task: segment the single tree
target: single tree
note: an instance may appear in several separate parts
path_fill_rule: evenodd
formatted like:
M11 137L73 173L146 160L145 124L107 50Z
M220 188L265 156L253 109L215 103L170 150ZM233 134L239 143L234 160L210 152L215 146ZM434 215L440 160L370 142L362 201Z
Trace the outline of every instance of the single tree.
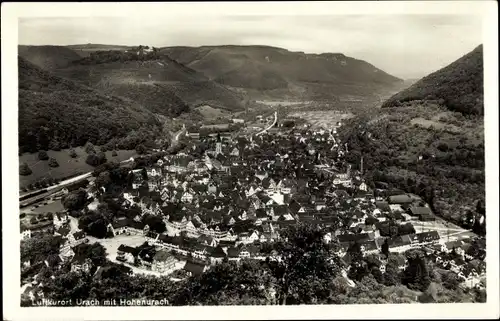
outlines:
M107 159L105 153L101 151L97 155L98 159L98 163L101 164L102 164L106 163Z
M94 146L91 142L87 142L87 144L85 146L85 150L87 154L96 153L95 147Z
M370 215L371 216L368 216L365 220L365 225L370 225L370 226L375 224L379 222L380 221L376 218Z
M324 302L329 296L330 283L340 271L340 267L338 259L333 253L332 247L324 242L322 232L319 228L309 225L299 224L284 231L281 236L281 240L274 245L280 260L274 260L268 259L267 262L277 281L277 293L279 304L303 304L317 302Z
M148 180L148 176L147 171L144 167L141 171L141 173L143 180L146 180L144 181Z
M49 166L54 168L59 166L59 165L56 159L52 157L49 160L48 164Z
M385 255L387 257L388 257L390 252L389 251L389 246L387 237L384 241L384 242L381 247L381 253Z
M403 284L407 286L408 288L420 291L424 291L427 289L431 282L428 269L427 268L427 264L424 258L419 255L408 258L409 262L408 266L405 270L403 274Z
M74 148L71 148L69 151L69 156L72 158L76 158L78 156Z
M112 156L114 157L118 155L116 151L117 150L113 150L112 152Z
M19 168L19 174L23 176L28 176L28 175L32 174L32 170L29 167L27 163L22 163Z
M106 188L112 181L110 174L108 171L103 171L105 172L101 172L97 177L95 181L96 186L99 188L104 187Z
M71 211L74 210L79 210L83 208L87 199L87 192L83 189L78 189L78 190L70 192L62 198L62 203L65 208Z
M46 151L42 150L40 151L39 151L38 155L38 159L41 160L48 160L49 158L49 157Z
M140 144L136 146L136 152L140 155L145 154L147 150L145 146L142 144Z
M89 153L87 156L86 161L86 163L94 167L99 165L99 159L97 155L93 153Z

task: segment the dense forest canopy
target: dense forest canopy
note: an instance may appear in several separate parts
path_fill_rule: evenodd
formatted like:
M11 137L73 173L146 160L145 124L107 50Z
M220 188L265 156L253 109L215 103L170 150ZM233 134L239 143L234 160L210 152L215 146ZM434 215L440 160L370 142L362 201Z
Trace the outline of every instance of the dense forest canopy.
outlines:
M155 115L133 102L120 98L104 94L92 89L69 80L54 76L19 57L19 142L20 152L34 152L38 150L54 150L77 146L82 146L89 141L97 145L105 144L114 138L125 138L133 132L138 131L145 135L160 128L160 123ZM129 147L135 149L135 145Z

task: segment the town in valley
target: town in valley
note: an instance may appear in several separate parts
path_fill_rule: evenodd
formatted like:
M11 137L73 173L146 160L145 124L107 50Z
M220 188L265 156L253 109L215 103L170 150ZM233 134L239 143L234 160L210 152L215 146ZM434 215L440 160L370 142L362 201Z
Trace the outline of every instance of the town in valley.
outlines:
M485 278L484 241L474 233L437 217L429 206L420 196L397 189L383 189L367 184L363 176L363 156L354 170L345 160L350 147L341 140L336 132L341 131L342 120L329 128L314 128L293 118L280 119L276 111L265 117L259 115L251 122L262 126L257 132L254 125L236 132L220 131L203 136L195 130L181 129L176 139L185 147L176 154L158 150L133 160L133 165L105 164L97 167L90 177L58 188L56 192L22 209L21 238L26 241L38 237L52 239L60 245L56 251L36 262L29 259L22 262L22 269L25 274L22 296L28 304L44 299L43 284L36 273L48 270L55 274L66 270L96 279L113 267L130 274L142 274L168 278L174 282L201 275L223 262L280 260L279 254L272 245L282 239L282 232L294 226L311 225L321 231L324 242L333 246L333 255L339 258L340 274L350 288L356 286L350 275L357 277L357 263L381 275L402 272L411 264L405 252L419 251L426 260L454 275L456 285L464 289L483 288ZM46 212L42 209L55 203L62 202L61 211ZM118 195L111 190L121 183L124 189ZM113 217L107 224L101 220L100 215ZM233 123L247 123L242 119L231 119ZM37 211L42 214L36 216L29 214ZM276 300L271 291L269 300Z
M19 195L20 302L22 307L289 305L325 305L486 302L486 191L483 56L480 17L447 15L395 15L390 19L376 15L344 16L333 19L328 16L273 16L200 18L196 33L171 14L168 19L40 18L19 18L19 43L17 47ZM399 39L413 39L411 50L398 46Z

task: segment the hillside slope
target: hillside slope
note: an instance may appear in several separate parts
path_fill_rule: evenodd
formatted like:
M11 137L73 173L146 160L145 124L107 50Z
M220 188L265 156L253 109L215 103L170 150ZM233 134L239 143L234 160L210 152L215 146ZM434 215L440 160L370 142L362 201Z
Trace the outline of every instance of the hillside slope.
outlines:
M449 65L423 78L408 88L393 96L383 104L383 107L390 107L399 106L406 102L421 100L436 100L442 105L446 106L449 110L456 111L466 114L483 114L483 52L482 44L472 51Z
M148 47L131 47L87 45L67 47L59 47L68 50L88 50L88 52L77 60L53 70L56 75L65 78L70 79L113 95L125 97L133 100L151 111L170 117L176 117L185 112L189 111L189 105L207 104L230 110L242 110L242 96L210 80L202 74L191 69ZM58 55L54 52L49 54ZM30 57L25 57L28 61Z
M86 86L53 75L37 67L19 56L19 146L21 152L65 148L84 144L88 141L100 145L105 143L114 138L122 138L141 127L149 131L159 127L159 123L153 114L134 102L110 95L106 95Z
M160 50L172 58L220 83L228 86L250 90L270 91L275 90L298 96L308 97L313 93L317 96L329 97L337 95L362 94L369 94L382 87L391 86L402 81L392 76L364 61L355 59L341 54L307 54L300 52L292 52L285 49L265 46L205 46L203 47L167 47Z
M483 83L481 46L472 52L443 69L424 78L409 88L393 96L384 106L397 108L384 108L374 111L372 115L364 115L348 122L342 130L342 137L349 147L348 160L357 165L363 156L367 178L372 182L381 181L401 189L421 195L430 203L435 213L480 234L485 233L484 225L478 226L471 223L470 216L480 217L485 211L477 204L484 204L485 192L485 164L483 104L482 83ZM399 100L407 101L403 104L398 103Z
M47 70L54 70L54 69L67 67L69 65L74 61L79 60L81 57L72 49L60 46L27 46L20 45L18 48L18 55L40 68Z

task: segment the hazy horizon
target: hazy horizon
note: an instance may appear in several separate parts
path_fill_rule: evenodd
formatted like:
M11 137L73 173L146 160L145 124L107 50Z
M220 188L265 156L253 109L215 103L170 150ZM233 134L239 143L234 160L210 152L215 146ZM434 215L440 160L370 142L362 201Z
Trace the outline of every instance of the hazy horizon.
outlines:
M234 45L239 46L259 45L276 47L313 54L336 52L358 59L364 60L394 76L404 79L420 78L445 66L469 52L482 43L481 19L476 16L450 15L432 15L390 15L286 16L213 16L201 17L191 20L184 16L166 16L165 20L136 17L125 18L117 17L105 18L101 17L19 18L19 45L73 45L77 44L134 45L148 45L157 47Z

